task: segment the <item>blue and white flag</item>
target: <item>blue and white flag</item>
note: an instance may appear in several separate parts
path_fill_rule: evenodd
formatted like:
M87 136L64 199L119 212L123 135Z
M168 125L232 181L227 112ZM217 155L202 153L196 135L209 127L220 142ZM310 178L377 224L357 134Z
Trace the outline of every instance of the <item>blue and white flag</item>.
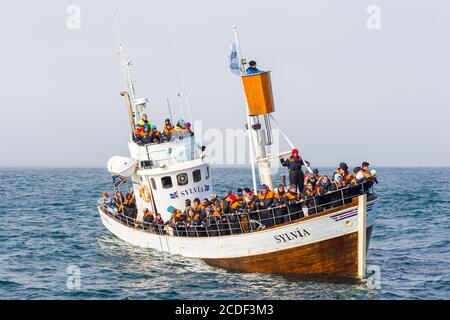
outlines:
M230 47L229 62L229 68L231 72L235 75L240 75L240 71L239 60L237 50L237 46L235 42L233 42Z
M127 180L127 178L119 175L120 176L113 175L112 178L113 182L112 182L114 186L118 186L123 183Z

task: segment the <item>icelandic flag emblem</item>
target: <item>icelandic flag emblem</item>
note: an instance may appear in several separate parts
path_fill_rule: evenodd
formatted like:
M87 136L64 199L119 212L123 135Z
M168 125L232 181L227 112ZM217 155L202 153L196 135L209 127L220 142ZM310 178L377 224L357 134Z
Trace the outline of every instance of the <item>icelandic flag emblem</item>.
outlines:
M330 216L330 218L334 220L336 222L344 220L357 215L358 214L358 210L355 208L341 213ZM373 206L373 203L367 205L367 212L371 211Z
M351 209L353 210L346 211L342 213L340 213L336 215L330 216L330 218L337 222L337 221L341 221L346 219L357 215L357 209Z
M179 198L178 191L177 191L173 193L170 193L170 198L173 199Z
M118 186L123 183L127 180L127 178L119 175L113 175L112 178L112 182L114 186Z

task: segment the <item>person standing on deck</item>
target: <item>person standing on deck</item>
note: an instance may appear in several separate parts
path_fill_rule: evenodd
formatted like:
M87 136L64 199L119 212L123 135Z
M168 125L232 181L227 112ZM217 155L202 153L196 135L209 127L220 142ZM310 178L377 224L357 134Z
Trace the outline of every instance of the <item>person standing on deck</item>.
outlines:
M295 185L298 189L299 192L302 192L304 187L304 176L303 172L301 168L303 164L303 160L299 155L298 149L293 149L290 157L286 160L282 157L280 157L280 161L283 167L288 167L289 171L289 180L291 185ZM306 162L308 165L310 163Z
M102 198L99 199L97 203L98 205L99 206L105 209L108 209L111 205L111 200L107 192L103 192L102 194Z
M249 62L249 66L246 70L246 74L248 75L255 74L263 72L256 67L256 62L252 60L252 61Z

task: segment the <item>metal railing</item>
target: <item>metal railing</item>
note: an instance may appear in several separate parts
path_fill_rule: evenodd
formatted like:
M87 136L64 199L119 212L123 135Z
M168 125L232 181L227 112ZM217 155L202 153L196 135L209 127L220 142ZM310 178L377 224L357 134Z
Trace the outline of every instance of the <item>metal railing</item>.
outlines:
M156 142L152 141L152 142L145 143L140 140L136 139L134 135L133 136L133 142L134 142L140 146L143 146L160 144L174 141L178 139L182 139L186 138L191 137L195 134L192 132L174 131L171 135L171 139L167 139L167 135L161 133L161 140L160 142Z
M189 222L185 223L166 224L159 224L140 221L122 214L117 214L105 208L100 208L103 212L117 221L129 227L161 235L167 235L185 237L209 237L230 235L248 233L283 224L298 220L308 216L319 214L333 208L338 208L346 205L352 203L352 199L364 193L373 194L373 187L367 187L366 182L329 192L323 195L317 196L302 200L292 200L285 204L278 205L268 208L252 210L245 210L241 209L231 213L224 213L219 217L210 216L205 217L198 223L193 223Z

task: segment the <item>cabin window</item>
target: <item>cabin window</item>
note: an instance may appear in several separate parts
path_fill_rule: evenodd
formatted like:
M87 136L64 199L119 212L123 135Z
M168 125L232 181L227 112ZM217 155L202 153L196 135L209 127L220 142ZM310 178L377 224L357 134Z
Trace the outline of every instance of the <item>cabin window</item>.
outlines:
M188 177L187 173L182 173L178 175L177 176L177 182L179 186L182 186L188 184Z
M156 190L157 189L156 184L154 178L151 178L151 184L153 189Z
M162 187L165 189L171 188L173 186L171 177L170 176L166 176L166 177L161 178Z
M193 180L194 182L198 182L201 181L201 170L197 169L199 170L194 170L193 173Z
M151 169L153 164L151 160L144 160L140 162L141 164L141 168L144 169Z
M209 179L210 177L210 171L209 166L206 166L206 170L204 171L206 171L205 175L205 179Z

